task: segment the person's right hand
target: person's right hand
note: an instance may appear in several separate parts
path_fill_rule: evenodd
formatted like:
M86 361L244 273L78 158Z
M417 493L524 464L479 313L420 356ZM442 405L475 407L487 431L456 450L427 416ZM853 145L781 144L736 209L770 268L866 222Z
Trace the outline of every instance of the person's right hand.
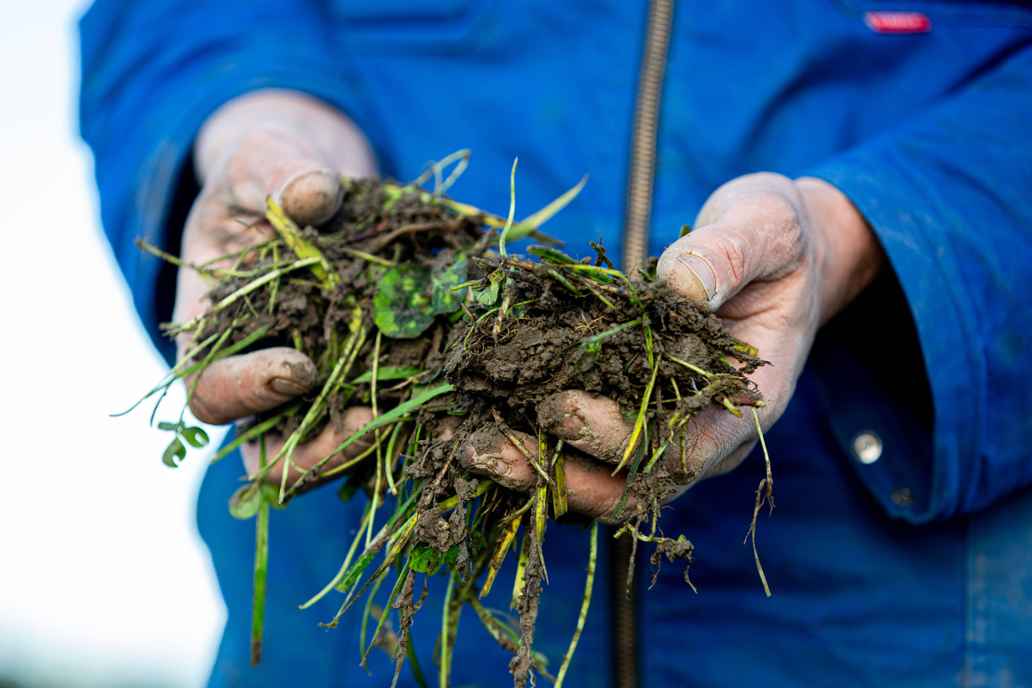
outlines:
M266 198L273 195L291 218L301 226L322 224L338 210L342 199L341 176L374 176L377 170L367 142L354 124L339 112L303 94L281 91L262 91L242 96L224 105L204 125L194 147L194 160L202 189L189 214L182 238L182 258L186 264L200 265L273 236L274 232L264 218ZM188 389L195 384L189 408L200 421L213 424L230 423L276 407L311 390L317 382L316 366L307 356L289 347L274 347L222 359L209 366L197 380L188 380ZM325 457L352 432L371 420L370 409L355 407L345 413L341 430L328 425L318 436L295 449L290 480ZM196 272L186 267L179 271L174 320L182 323L202 314L210 304L206 295L209 287ZM244 443L242 453L248 474L253 476L259 468L258 443ZM282 437L266 441L267 456L271 461L282 445ZM189 334L176 339L180 359L192 348ZM326 465L327 469L363 448L358 443ZM282 467L276 466L266 479L279 482Z

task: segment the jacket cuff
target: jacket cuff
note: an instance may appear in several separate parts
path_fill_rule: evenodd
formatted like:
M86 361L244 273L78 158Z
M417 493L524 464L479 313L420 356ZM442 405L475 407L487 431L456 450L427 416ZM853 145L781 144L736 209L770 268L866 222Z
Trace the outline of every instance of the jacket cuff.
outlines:
M926 184L897 151L872 146L848 153L808 173L832 183L848 197L866 219L884 249L891 271L879 278L880 285L868 290L819 339L836 340L834 345L815 347L814 367L826 395L833 431L860 477L889 515L914 523L924 523L976 508L979 480L976 448L982 365L977 356L978 336L961 289L962 279L940 233L945 220L928 207Z

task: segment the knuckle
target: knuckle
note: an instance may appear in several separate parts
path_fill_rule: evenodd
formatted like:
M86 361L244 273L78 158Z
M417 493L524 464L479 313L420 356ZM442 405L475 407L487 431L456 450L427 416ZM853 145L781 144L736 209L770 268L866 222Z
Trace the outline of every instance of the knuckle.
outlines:
M714 247L720 260L724 263L733 284L737 284L741 282L746 274L748 266L747 249L748 243L745 238L739 231L729 230L716 235Z
M246 414L254 414L274 407L278 405L280 400L279 396L264 385L260 384L253 384L241 390L239 395L240 405L244 410Z
M360 407L350 407L345 411L343 419L343 425L347 431L353 432L358 430L373 420L372 408L362 406Z
M188 404L190 411L195 418L201 422L212 425L220 425L226 423L228 419L201 393L199 388L197 392L191 397Z
M734 452L740 443L739 433L727 419L713 413L702 413L690 422L683 432L682 439L683 447L676 447L665 463L667 469L677 482L683 485L691 484L711 474L714 466L718 465ZM725 413L721 410L714 413Z
M790 262L792 258L799 256L803 238L803 231L798 208L787 196L776 193L767 193L758 198L759 208L759 217L763 218L762 226L769 245L768 251L785 262Z

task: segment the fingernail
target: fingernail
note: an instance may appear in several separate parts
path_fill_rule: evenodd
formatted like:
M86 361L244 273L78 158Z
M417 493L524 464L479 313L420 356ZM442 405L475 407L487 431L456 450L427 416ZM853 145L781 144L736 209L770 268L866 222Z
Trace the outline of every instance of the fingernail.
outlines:
M496 456L492 455L479 454L475 452L470 456L469 466L471 470L493 474L497 472L499 467L500 462Z
M315 226L326 222L338 211L343 199L343 192L338 175L327 170L310 170L295 175L284 184L280 196L285 212L299 224Z
M278 377L274 377L268 383L270 388L275 392L282 395L291 396L298 396L306 392L308 387L293 379Z
M690 295L699 301L709 303L713 301L716 296L716 271L710 260L698 253L689 250L678 254L675 259L681 266L687 269L697 283L697 294Z
M494 478L503 477L508 474L508 466L501 456L488 448L492 445L485 443L483 433L477 432L462 446L463 462L471 472L487 475Z

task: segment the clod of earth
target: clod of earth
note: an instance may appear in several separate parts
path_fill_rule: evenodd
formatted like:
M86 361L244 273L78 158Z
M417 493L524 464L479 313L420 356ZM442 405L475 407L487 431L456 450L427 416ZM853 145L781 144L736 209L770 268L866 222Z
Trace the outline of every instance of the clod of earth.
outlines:
M449 577L438 659L441 686L448 684L460 608L469 604L492 637L514 655L510 667L516 686L524 686L535 672L561 686L584 624L594 578L597 526L593 527L584 602L571 645L553 676L547 658L533 649L535 620L548 571L541 550L549 521L569 517L564 467L570 452L541 431L538 414L558 413L541 402L558 391L577 389L615 399L635 428L610 468L626 478L626 492L611 517L625 524L617 534L653 546L652 564L668 559L690 564L693 548L684 535L666 537L657 523L661 504L677 487L693 479L681 430L698 411L714 404L733 412L763 403L747 376L763 363L754 348L727 335L717 318L667 291L655 278L655 260L632 276L616 270L598 244L591 259L577 260L558 250L538 228L575 196L581 184L523 222L506 221L442 195L458 173L442 181L447 162L464 165L468 153L460 152L430 170L438 182L436 191L367 179L345 180L342 209L323 227L297 227L271 199L266 216L277 237L203 266L181 266L199 271L211 281L210 309L194 321L166 325L168 334L191 334L196 347L148 396L162 397L168 386L229 355L272 345L289 345L311 357L319 371L318 392L258 418L215 456L221 459L244 441L261 441L263 470L235 494L229 509L239 519L258 515L253 659L260 657L268 507L281 507L310 488L336 481L344 500L367 496L359 531L337 575L302 607L333 593L341 597L339 612L325 624L334 627L345 613L359 606L363 664L374 646L389 652L395 661L395 681L407 657L418 682L426 681L410 640L411 620L422 604L418 575ZM458 456L465 443L477 444L487 427L514 439L534 469L537 483L518 492L469 473ZM275 465L291 467L293 450L330 423L342 429L344 413L353 405L372 406L375 417L313 468L282 470L278 485L261 481ZM481 604L509 553L518 561L512 604L520 621L515 629ZM186 446L203 447L209 438L180 418L158 426L175 434L163 459L173 467L186 457ZM535 260L509 255L504 244L529 235L549 243L528 249ZM284 437L281 451L265 456L265 437ZM387 582L389 593L382 608L372 601Z

